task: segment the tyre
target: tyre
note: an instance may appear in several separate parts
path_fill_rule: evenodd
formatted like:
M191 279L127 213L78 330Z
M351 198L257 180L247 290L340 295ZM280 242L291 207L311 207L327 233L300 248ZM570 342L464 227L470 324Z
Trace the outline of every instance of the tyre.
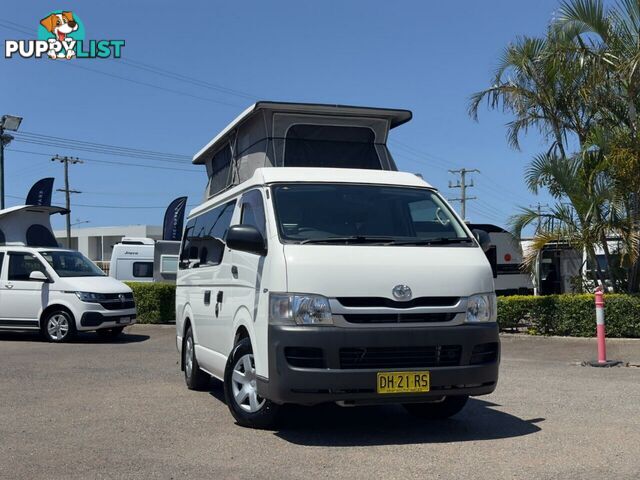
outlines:
M255 361L250 341L247 337L237 343L227 362L224 377L224 392L227 405L233 416L239 425L252 428L263 429L273 426L276 422L279 406L267 399L260 397L257 392L255 366Z
M102 337L115 338L119 336L123 333L124 329L124 327L113 327L115 328L100 329L96 331L97 334Z
M63 343L72 339L76 334L76 330L75 321L71 314L64 310L53 310L47 314L43 320L41 330L43 337L48 341L54 343Z
M402 406L411 414L419 418L426 419L445 419L455 415L463 409L467 402L469 396L463 395L459 396L447 396L441 401L437 402L406 404Z
M204 390L208 385L210 381L210 376L200 369L196 356L195 349L195 344L193 334L191 327L188 327L186 332L183 350L183 359L185 382L187 386L190 390Z

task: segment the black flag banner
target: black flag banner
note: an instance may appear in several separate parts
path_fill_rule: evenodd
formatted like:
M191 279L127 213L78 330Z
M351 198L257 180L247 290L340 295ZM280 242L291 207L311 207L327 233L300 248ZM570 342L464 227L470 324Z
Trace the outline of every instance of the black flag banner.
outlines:
M26 205L51 206L51 202L54 178L49 176L48 178L44 178L36 182L31 188L26 198Z
M181 240L185 210L186 208L187 197L178 197L169 205L164 215L163 230L163 240L177 241Z

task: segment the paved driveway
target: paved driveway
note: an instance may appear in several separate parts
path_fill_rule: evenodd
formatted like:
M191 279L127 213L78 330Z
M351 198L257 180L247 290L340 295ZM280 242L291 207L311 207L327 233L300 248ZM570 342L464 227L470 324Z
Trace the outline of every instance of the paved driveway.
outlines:
M253 431L236 426L224 403L221 387L212 381L211 392L189 392L178 369L173 327L140 325L131 328L123 341L107 342L90 333L69 345L51 345L25 334L0 334L0 479L101 478L251 478L255 479L384 478L437 478L502 479L507 478L610 479L640 479L640 368L594 369L574 364L595 355L593 341L534 338L511 336L503 338L503 358L500 383L495 394L472 400L458 417L446 421L418 422L397 407L342 408L335 406L290 408L285 423L276 431ZM612 355L640 364L640 341L619 341L608 344Z

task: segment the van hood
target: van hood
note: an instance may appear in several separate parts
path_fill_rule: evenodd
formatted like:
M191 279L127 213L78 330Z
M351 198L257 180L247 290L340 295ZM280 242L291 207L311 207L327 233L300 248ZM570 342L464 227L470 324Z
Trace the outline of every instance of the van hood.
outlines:
M59 283L63 290L68 290L98 293L128 293L132 291L127 285L109 276L101 276L99 277L60 277L56 284Z
M411 288L413 297L432 296L465 296L494 291L494 285L491 267L483 251L477 247L455 246L397 246L333 245L283 245L287 271L287 287L289 292L320 294L330 298L350 296L364 296L393 298L392 291L396 285L407 285Z

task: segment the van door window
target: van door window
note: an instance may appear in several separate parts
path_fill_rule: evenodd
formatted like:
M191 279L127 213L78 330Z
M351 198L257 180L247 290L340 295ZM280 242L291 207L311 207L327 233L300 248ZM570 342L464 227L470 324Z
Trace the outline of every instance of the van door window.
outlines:
M133 276L137 278L153 278L153 262L133 262Z
M43 264L36 258L32 255L27 253L12 252L9 256L8 275L8 281L29 281L30 274L34 271L40 271L46 274L46 270Z
M181 268L212 266L220 264L224 254L226 234L230 224L236 201L234 200L208 211L189 221L185 230L181 260Z
M264 205L262 195L259 190L252 190L243 195L242 199L241 224L251 225L257 228L264 238L266 238L266 227Z
M2 252L0 252L0 277L1 279L3 265L4 257L4 253Z
M6 243L4 232L0 229L0 245Z

